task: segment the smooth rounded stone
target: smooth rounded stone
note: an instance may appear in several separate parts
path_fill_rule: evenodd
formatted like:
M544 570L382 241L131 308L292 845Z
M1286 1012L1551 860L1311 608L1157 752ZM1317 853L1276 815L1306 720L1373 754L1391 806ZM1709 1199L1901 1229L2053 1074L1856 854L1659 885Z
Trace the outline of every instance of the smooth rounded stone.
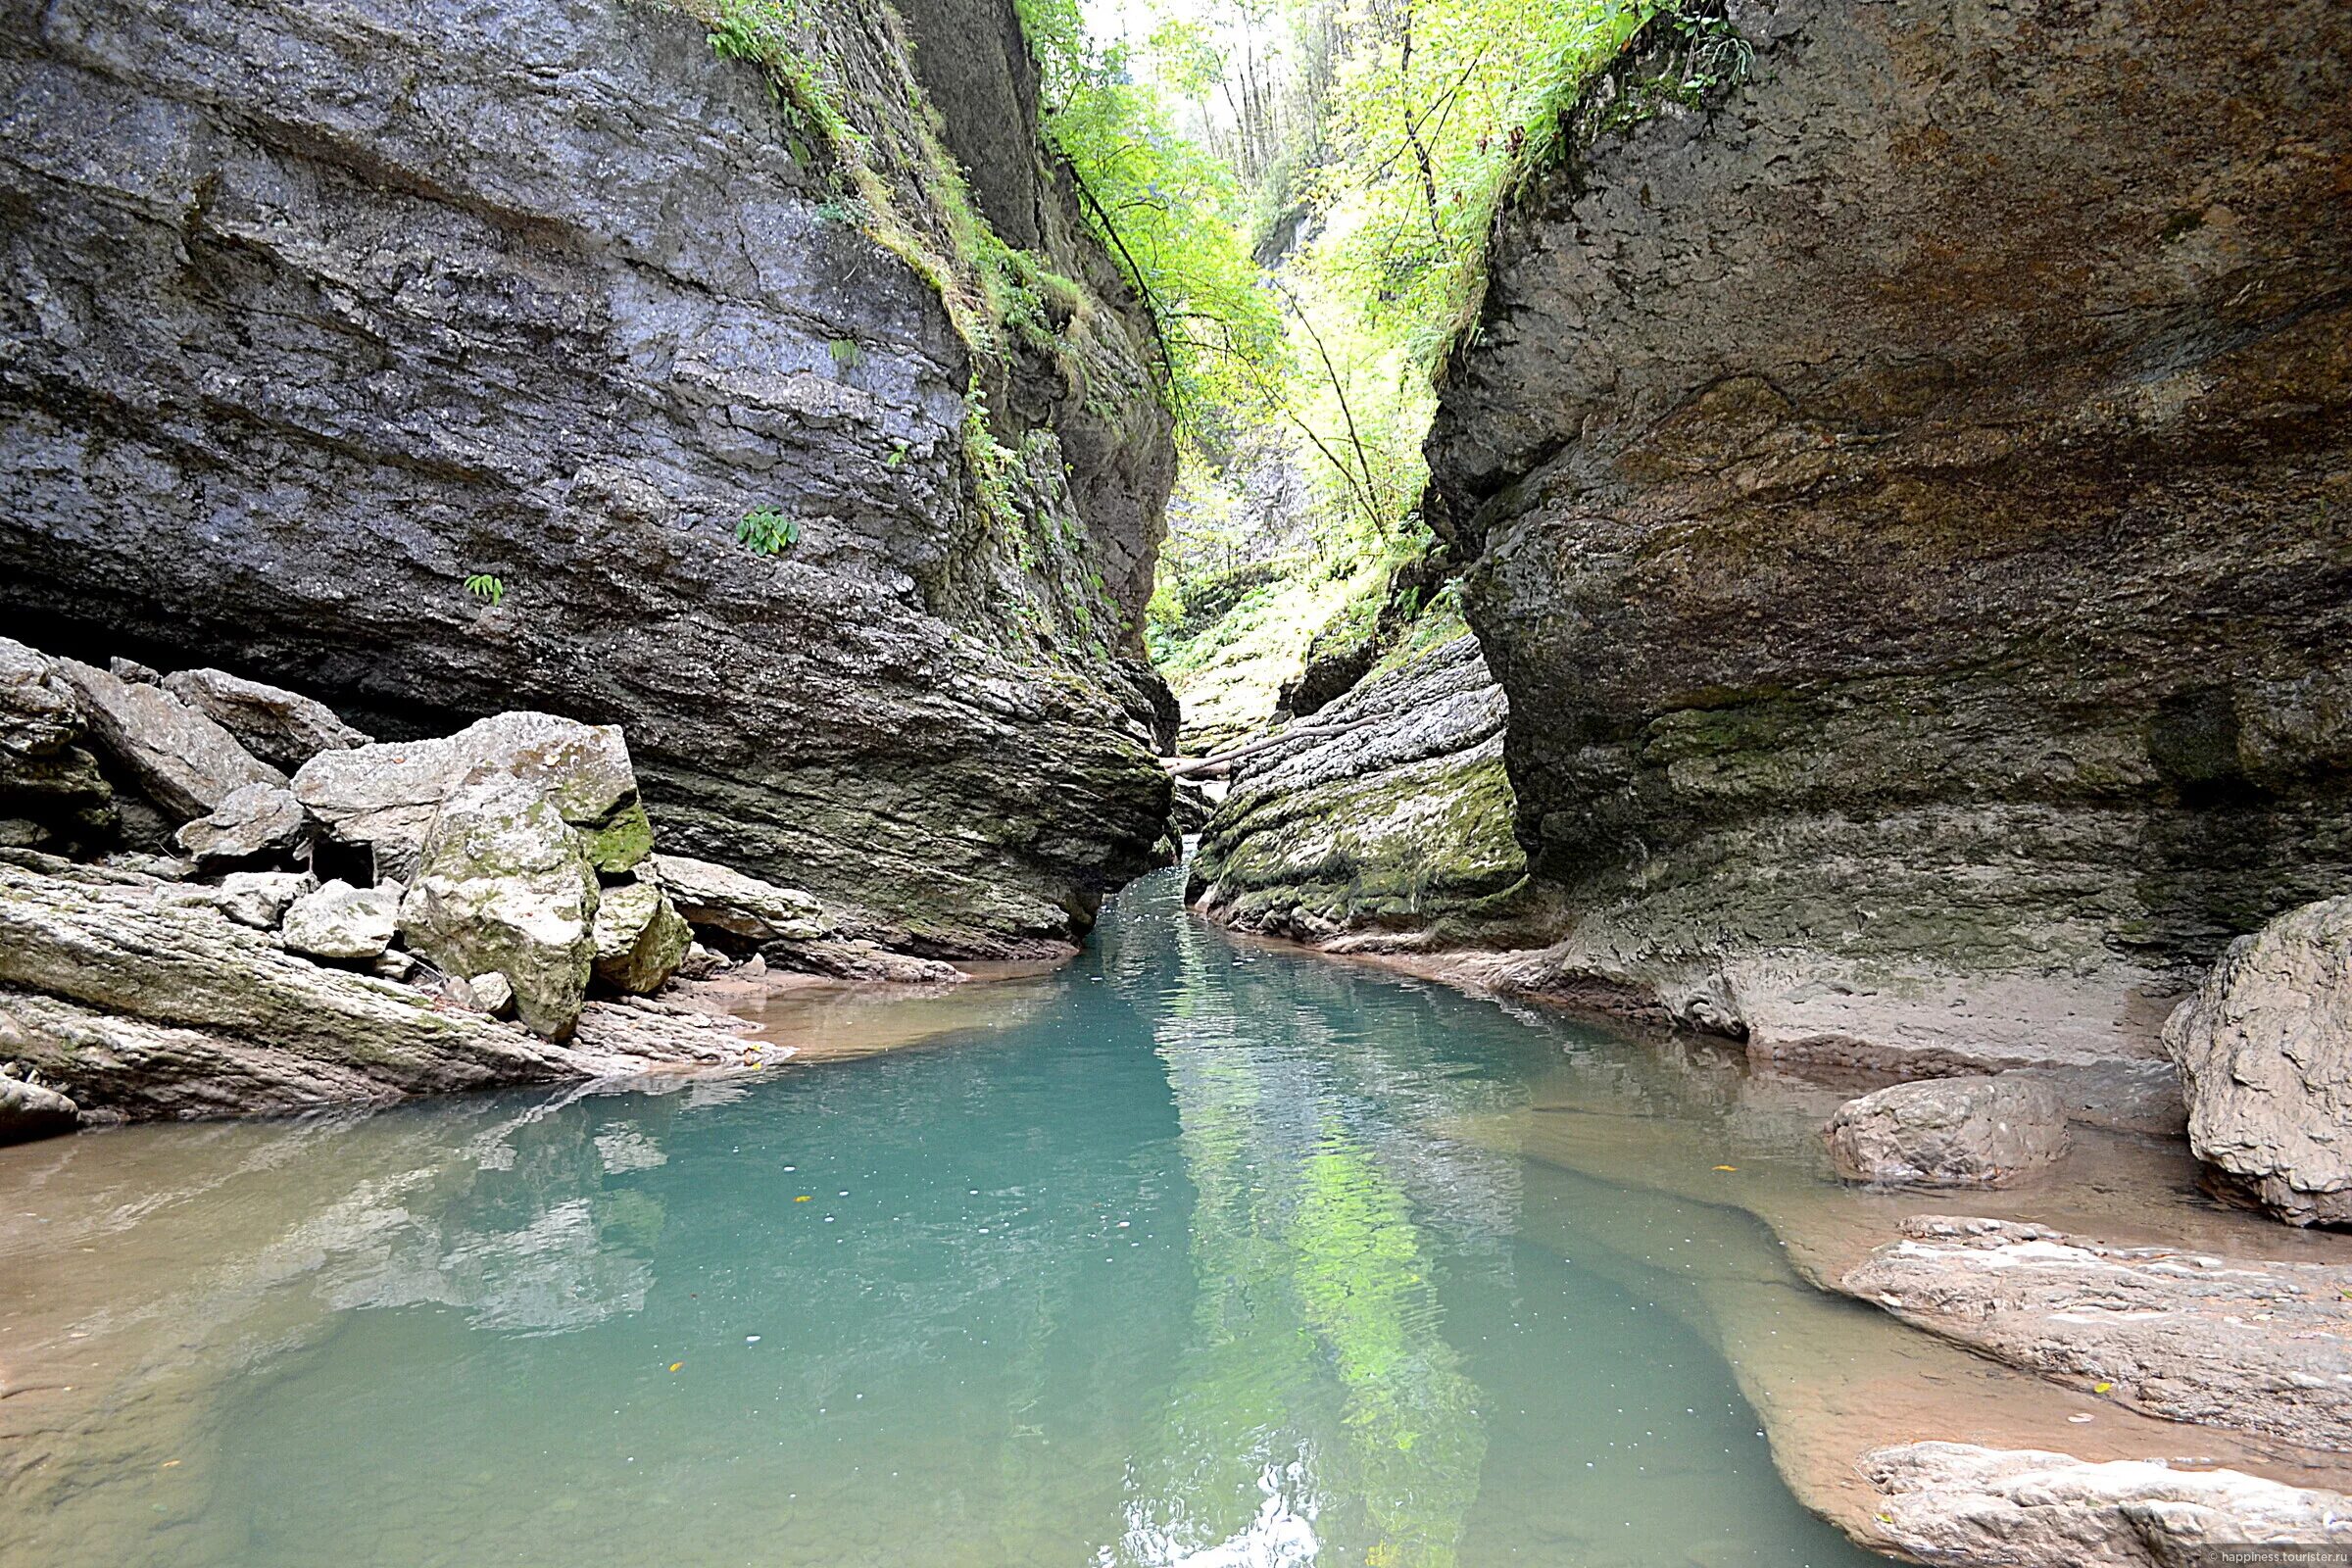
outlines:
M2032 1565L2071 1568L2184 1568L2225 1559L2211 1548L2231 1544L2352 1546L2352 1496L2290 1486L2232 1470L2174 1470L2160 1459L2089 1462L2063 1453L1929 1441L1877 1449L1861 1457L1861 1471L1883 1497L1876 1519L1893 1543L1921 1560L1960 1568Z
M157 686L126 682L114 674L72 660L56 660L54 669L72 694L94 742L157 807L181 821L211 813L238 787L256 783L285 786L286 775L251 755L227 729Z
M567 1038L582 1006L594 957L592 920L600 898L596 874L585 857L580 836L566 821L544 782L494 772L455 788L441 807L420 849L417 871L400 905L400 927L408 946L447 974L470 976L496 970L513 985L517 1017L549 1040Z
M651 826L645 820L626 745L618 726L588 724L541 712L514 711L483 719L447 738L377 744L320 753L299 768L290 786L301 803L336 841L372 850L379 876L406 876L416 865L442 803L470 778L499 774L529 784L551 801L563 820L601 842L592 858L611 874L626 870L651 850Z
M1878 1184L1936 1187L1998 1187L2055 1162L2069 1148L2066 1103L2055 1088L2039 1080L2007 1074L1923 1080L1891 1086L1846 1102L1835 1113L1825 1130L1833 1160L1841 1178Z
M692 943L692 929L658 884L643 882L603 889L593 924L595 951L593 973L597 981L629 995L648 995L658 990L676 972Z
M220 723L261 760L291 771L320 752L369 744L371 737L347 724L325 705L292 691L237 676L216 668L178 670L161 679L162 688Z
M2222 1178L2217 1185L2293 1225L2352 1224L2352 896L2304 905L2277 917L2252 936L2239 939L2167 1022L2162 1038L2182 1075L2191 1150Z
M200 864L227 860L250 860L264 856L295 853L308 833L308 818L299 801L285 787L253 783L231 791L211 813L182 824L173 838L178 848Z
M515 998L513 986L504 974L495 970L469 977L465 983L472 1004L480 1010L495 1016L507 1016L514 1010Z
M337 878L294 899L284 912L280 936L287 951L312 957L340 960L373 959L386 951L399 927L400 903L384 889L361 889Z
M1904 1321L1982 1353L2166 1419L2239 1429L2332 1452L2352 1452L2352 1266L2206 1255L2167 1247L2125 1248L2011 1220L1920 1214L1902 1221L1899 1239L1876 1249L1837 1282L1837 1288Z
M71 1098L54 1090L0 1073L0 1145L24 1142L74 1131L79 1124L77 1107Z
M266 930L278 927L292 902L318 887L314 877L306 872L266 871L237 871L224 876L217 888L217 906L231 919L243 925Z
M651 857L651 875L667 894L679 912L694 928L715 931L756 943L782 939L806 941L824 936L828 928L820 905L809 895L754 878L715 863L687 857L662 854Z

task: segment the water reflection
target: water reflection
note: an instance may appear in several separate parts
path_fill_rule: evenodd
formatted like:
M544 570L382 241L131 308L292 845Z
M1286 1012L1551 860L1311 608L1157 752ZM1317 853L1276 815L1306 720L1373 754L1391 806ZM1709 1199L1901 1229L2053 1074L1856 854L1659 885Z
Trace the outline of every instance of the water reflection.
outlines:
M366 1565L681 1560L835 1568L1092 1563L1099 1568L1570 1563L1595 1568L1679 1560L1699 1528L1676 1516L1684 1491L1720 1493L1702 1527L1735 1563L1825 1562L1830 1538L1773 1483L1727 1370L1687 1329L1567 1259L1584 1238L1521 1150L1563 1118L1617 1118L1639 1139L1647 1104L1696 1111L1705 1137L1775 1137L1773 1120L1710 1060L1678 1063L1397 980L1240 946L1184 918L1166 878L1119 901L1087 960L971 1004L948 1036L936 997L917 1019L857 1014L845 1055L904 1030L939 1047L638 1094L588 1090L424 1104L331 1124L135 1131L75 1146L71 1179L0 1157L0 1213L34 1214L46 1237L0 1217L0 1246L34 1261L32 1276L0 1270L0 1371L106 1363L95 1402L0 1400L0 1423L45 1405L44 1460L0 1478L0 1557L34 1568L94 1559L196 1568ZM1687 1454L1653 1436L1688 1406ZM92 1282L79 1247L100 1248L108 1277ZM1650 1199L1615 1195L1636 1228ZM1646 1487L1638 1522L1613 1501Z

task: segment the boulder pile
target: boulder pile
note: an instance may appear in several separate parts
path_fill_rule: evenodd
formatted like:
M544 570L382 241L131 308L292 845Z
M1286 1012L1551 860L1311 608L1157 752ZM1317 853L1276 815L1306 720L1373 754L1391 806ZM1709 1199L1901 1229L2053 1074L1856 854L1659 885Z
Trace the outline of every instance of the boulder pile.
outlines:
M840 968L845 948L815 899L687 857L659 855L621 730L538 712L502 712L443 738L376 742L311 699L214 669L157 674L122 660L107 670L0 639L0 1141L121 1116L266 1110L475 1084L579 1075L719 1054L727 1024L648 1002L682 973L720 970L729 958L695 942L698 929L736 958L764 951L799 967Z

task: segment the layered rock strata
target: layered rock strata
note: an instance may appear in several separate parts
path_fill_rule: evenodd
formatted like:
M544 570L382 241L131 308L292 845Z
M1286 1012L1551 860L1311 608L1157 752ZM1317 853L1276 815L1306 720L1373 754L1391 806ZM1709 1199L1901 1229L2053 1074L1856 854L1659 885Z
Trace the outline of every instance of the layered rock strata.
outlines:
M1762 1055L1919 1073L2121 1062L2141 1078L2164 1073L2155 1028L2193 969L2274 911L2352 883L2352 228L2341 218L2352 162L2352 32L2325 0L2244 14L2180 3L2005 8L1798 3L1706 8L1654 23L1573 112L1558 164L1532 176L1496 221L1485 304L1445 369L1432 440L1431 516L1468 568L1467 613L1511 709L1504 754L1531 873L1558 893L1548 984L1614 976L1638 991L1712 983L1724 1025Z
M6 306L0 320L0 610L43 646L212 670L177 680L192 709L270 749L234 679L296 686L376 735L436 734L518 707L629 726L645 787L680 848L818 891L863 935L925 951L1015 951L1082 932L1101 890L1146 865L1167 808L1153 731L1173 721L1136 639L1172 462L1169 422L1152 392L1151 333L1020 122L1010 156L1032 175L1024 246L1076 292L1044 301L1035 332L951 314L982 291L977 262L956 256L943 170L902 31L887 12L834 2L799 7L790 48L900 206L882 215L808 115L750 61L715 54L706 24L662 6L514 0L460 9L365 3L328 14L285 0L233 0L196 10L74 0L0 11ZM1010 4L988 0L931 54L1017 50ZM1033 91L1033 67L1006 54L996 76L1009 103ZM74 789L73 758L53 753L47 789ZM908 254L968 271L928 281Z
M1463 633L1424 650L1412 651L1299 724L1274 746L1239 763L1229 794L1204 828L1191 863L1189 897L1214 917L1245 929L1312 940L1362 930L1411 931L1507 889L1522 876L1522 858L1510 832L1512 801L1501 759L1508 705L1491 678L1475 638Z

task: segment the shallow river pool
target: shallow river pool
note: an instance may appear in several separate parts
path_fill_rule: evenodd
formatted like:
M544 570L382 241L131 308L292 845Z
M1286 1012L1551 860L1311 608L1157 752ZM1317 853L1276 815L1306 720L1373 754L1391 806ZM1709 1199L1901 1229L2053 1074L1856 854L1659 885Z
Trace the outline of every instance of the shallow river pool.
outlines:
M1167 873L1114 900L1087 956L1065 968L928 1001L917 1048L657 1089L496 1095L290 1123L133 1129L0 1152L1 1557L14 1568L103 1562L203 1568L628 1564L923 1568L1105 1565L1659 1568L1874 1563L1802 1508L1775 1474L1757 1417L1675 1265L1753 1285L1752 1334L1792 1287L1759 1226L1668 1195L1728 1166L1785 1158L1789 1180L1814 1181L1808 1123L1742 1124L1736 1067L1670 1065L1657 1044L1220 935L1186 916ZM1675 1166L1656 1187L1569 1172L1535 1152L1550 1114L1622 1120L1633 1154ZM778 1040L862 1029L894 1004L875 1001L771 1019Z

